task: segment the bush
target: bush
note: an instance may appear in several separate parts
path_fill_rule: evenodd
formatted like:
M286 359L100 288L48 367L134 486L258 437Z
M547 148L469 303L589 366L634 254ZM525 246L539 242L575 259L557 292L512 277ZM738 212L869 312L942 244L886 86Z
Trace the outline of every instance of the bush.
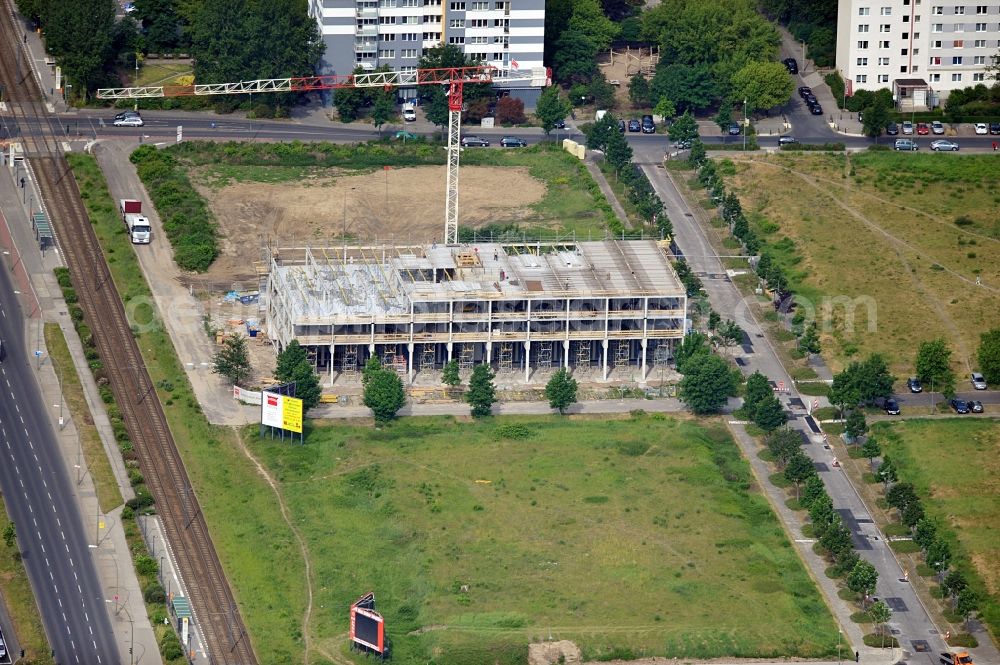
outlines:
M508 439L521 440L529 438L534 435L534 431L528 426L522 423L513 423L500 426L496 429L495 436L499 439Z
M505 96L498 101L496 107L496 120L500 125L513 124L521 124L527 121L524 111L524 101L510 96Z
M166 661L171 661L180 658L184 656L184 651L176 634L173 630L169 630L161 639L160 644L161 654Z
M62 289L71 288L72 284L69 269L64 267L59 267L54 269L54 273L57 278L57 282Z
M126 506L136 512L140 512L144 509L153 505L155 502L152 496L147 493L141 494L137 493L135 497L126 502Z
M145 602L153 604L164 604L166 601L166 594L164 588L157 582L153 582L146 586L143 592L143 597Z
M155 576L158 570L158 562L148 555L140 554L135 557L134 563L137 574L141 576Z

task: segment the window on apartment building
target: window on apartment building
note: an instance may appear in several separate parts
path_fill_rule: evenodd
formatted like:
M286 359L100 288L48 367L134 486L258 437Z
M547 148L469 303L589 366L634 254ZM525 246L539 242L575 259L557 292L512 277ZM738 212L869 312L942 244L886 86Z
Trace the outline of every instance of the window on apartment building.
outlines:
M878 60L878 65L881 66L886 66L890 64L890 59L887 57L879 57Z
M378 23L381 25L392 25L396 23L396 16L380 16L378 19Z
M860 49L867 49L869 44L870 43L866 40L862 40L857 42L857 48Z
M920 22L921 20L921 15L918 14L914 16L914 23Z
M465 44L465 37L449 37L449 44L457 45L461 45Z
M890 48L890 41L880 41L879 44L879 48L882 49L886 49Z
M855 76L855 82L858 83L866 83L867 81L867 75L861 74L859 74Z
M400 66L397 71L406 74L416 74L417 66Z
M395 41L397 35L393 34L379 34L379 40L383 42L390 42Z
M868 16L871 10L867 7L859 7L858 11L858 15L861 16Z
M396 0L379 0L379 7L384 8L396 8Z
M943 15L943 7L941 6L932 6L931 10L931 14L934 15Z
M941 75L937 73L935 73L930 75L930 81L933 82L940 82L941 78L940 79Z
M494 10L506 10L508 6L508 2L505 0L501 0L494 3Z
M910 72L910 73L914 73L918 72L919 67L915 65L911 67Z
M465 11L465 2L451 2L449 7L451 11Z
M892 8L890 7L884 7L886 6L882 7L881 8L880 14L883 16L888 16L892 14Z
M907 71L907 66L905 65L901 66L900 67L900 73L904 73L904 75Z
M988 7L986 6L977 6L976 11L977 15L983 15L988 13Z
M960 48L964 48L964 40L954 40L953 43L953 48L960 49Z
M932 24L932 32L935 33L939 33L943 31L943 24L937 23L936 24Z
M881 24L880 27L880 32L883 33L890 33L891 31L891 25L889 24Z
M914 48L913 50L913 54L914 56L919 55L920 51L919 48Z
M504 55L502 52L494 52L492 55L492 60L497 61L499 61L503 59Z
M889 79L889 75L887 74L882 74L878 75L878 82L881 83L888 83Z
M442 19L440 15L423 15L422 19L424 23L429 23L433 24L440 23Z
M953 56L951 62L952 65L962 65L963 63L963 57L961 56Z
M985 80L985 73L979 72L977 73L973 73L973 82L984 82Z
M908 49L905 48L900 50L902 51L900 52L901 56L907 56L908 54Z
M440 7L442 4L442 0L423 0L423 6L426 7L431 6L435 6Z
M904 32L900 34L902 35L901 36L904 41L909 39L909 34L908 32Z
M981 56L974 56L973 60L973 64L976 65L985 65L985 56L979 55Z
M965 7L963 6L956 6L955 9L955 14L958 15L964 15L965 13Z
M465 20L461 19L452 19L449 24L449 28L465 28Z
M407 59L414 59L418 57L418 49L402 49L400 53L402 58Z
M936 49L942 48L942 41L938 40L932 41L931 48Z
M493 43L502 45L503 48L509 48L509 38L505 36L502 37L497 35L494 39Z
M410 8L423 6L420 0L399 0L398 7Z
M471 11L487 11L489 8L489 4L488 0L480 0L471 3Z
M976 23L975 26L975 31L978 32L986 32L987 30L987 24L985 23Z
M909 23L909 15L905 15L902 17L903 23Z
M506 29L509 28L509 19L496 19L492 22L494 27L502 28Z
M469 23L470 27L477 28L483 28L488 27L489 23L489 19L473 19Z
M953 73L951 76L951 81L954 82L961 82L962 80L963 75L960 73Z
M485 44L489 43L488 41L488 37L482 36L473 36L475 37L470 37L467 43L472 44Z
M857 66L867 66L868 62L868 58L866 57L860 57L856 59Z
M378 58L395 58L395 49L380 49L378 52Z
M953 32L959 33L964 32L964 23L956 23L953 28Z
M982 39L978 40L974 40L974 48L986 48L986 40L980 40Z
M860 33L865 33L869 32L869 25L867 24L859 24L858 27L857 31Z

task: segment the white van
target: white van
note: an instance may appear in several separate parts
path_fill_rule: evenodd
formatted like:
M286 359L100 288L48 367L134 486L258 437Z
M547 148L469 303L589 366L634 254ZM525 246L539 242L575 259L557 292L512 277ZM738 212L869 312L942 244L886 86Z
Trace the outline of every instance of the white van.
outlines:
M411 122L416 120L415 104L411 102L403 103L402 110L402 114L405 121L409 121Z

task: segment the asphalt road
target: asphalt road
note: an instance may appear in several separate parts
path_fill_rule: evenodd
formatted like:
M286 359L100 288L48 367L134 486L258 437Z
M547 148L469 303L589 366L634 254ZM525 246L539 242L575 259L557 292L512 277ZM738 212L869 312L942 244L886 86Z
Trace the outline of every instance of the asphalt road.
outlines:
M6 356L0 367L0 484L8 512L15 523L18 542L50 644L59 664L114 665L119 660L103 592L94 566L78 508L72 495L75 489L60 455L46 407L42 402L34 374L34 359L26 349L22 318L7 269L0 269L0 334L5 342Z

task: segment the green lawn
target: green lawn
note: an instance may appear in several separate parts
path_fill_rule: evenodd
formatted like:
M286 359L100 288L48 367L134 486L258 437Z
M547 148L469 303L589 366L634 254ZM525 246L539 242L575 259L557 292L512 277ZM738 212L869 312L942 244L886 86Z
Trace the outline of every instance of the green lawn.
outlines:
M816 313L821 330L824 357L835 370L872 352L884 353L896 375L904 378L912 372L915 350L921 341L944 336L952 346L955 371L960 375L967 371L966 361L972 362L982 332L995 324L1000 306L1000 197L993 186L1000 178L1000 161L992 155L956 155L873 152L853 155L784 153L769 156L733 157L738 172L726 181L741 198L743 209L777 263L783 267L795 292L805 300L802 310ZM985 287L975 285L978 275Z
M977 578L979 588L991 592L983 606L984 616L994 634L1000 634L1000 469L997 453L1000 448L1000 424L997 420L953 418L940 420L909 420L878 423L872 430L887 452L900 468L901 479L913 482L924 501L925 510L940 524L948 527L950 541L959 558L958 568Z
M723 657L828 656L836 650L836 629L821 599L764 498L751 489L750 471L724 428L652 415L625 420L583 420L546 417L459 422L451 418L410 418L380 430L340 424L311 430L303 447L258 438L255 429L246 430L248 444L272 472L311 551L318 607L311 632L330 651L343 651L349 603L369 590L374 591L393 643L395 663L524 663L527 642L551 635L576 641L590 657L609 652L700 658Z

